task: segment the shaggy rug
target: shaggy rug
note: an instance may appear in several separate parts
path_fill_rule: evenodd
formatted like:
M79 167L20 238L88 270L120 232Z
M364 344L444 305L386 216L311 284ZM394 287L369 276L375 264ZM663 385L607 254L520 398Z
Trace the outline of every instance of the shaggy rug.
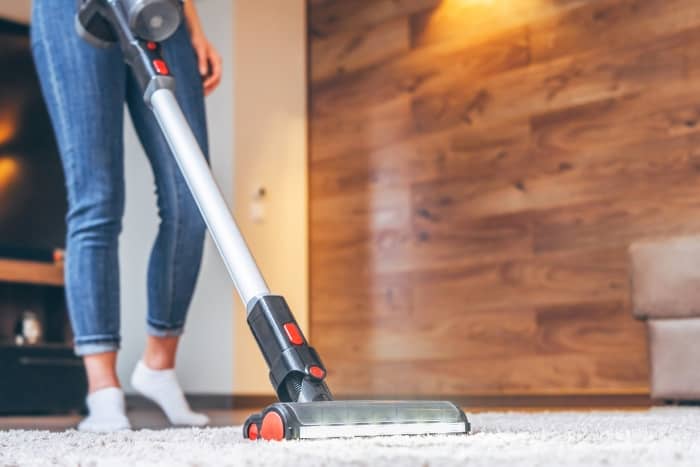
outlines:
M240 427L197 429L142 430L105 435L83 434L72 430L58 433L20 430L0 432L0 466L44 465L99 466L129 466L133 465L182 466L226 465L237 466L436 466L680 466L700 466L700 409L684 408L659 408L640 412L485 413L470 415L474 433L468 436L433 436L291 442L255 442L242 440Z

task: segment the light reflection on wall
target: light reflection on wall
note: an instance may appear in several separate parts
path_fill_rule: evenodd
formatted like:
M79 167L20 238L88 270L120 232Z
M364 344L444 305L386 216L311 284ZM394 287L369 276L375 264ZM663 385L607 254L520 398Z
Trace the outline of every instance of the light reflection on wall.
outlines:
M522 26L533 19L544 14L549 10L554 8L552 0L442 0L425 21L418 33L417 41L427 43L454 39L480 42L506 30Z

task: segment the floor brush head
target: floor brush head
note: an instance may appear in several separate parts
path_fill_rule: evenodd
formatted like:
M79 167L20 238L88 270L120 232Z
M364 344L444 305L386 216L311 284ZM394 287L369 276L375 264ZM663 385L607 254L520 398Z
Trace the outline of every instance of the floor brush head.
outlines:
M269 406L260 413L249 417L244 426L244 437L251 439L279 440L288 439L314 439L403 435L467 434L471 428L464 412L453 403L444 401L325 401L321 402L289 403L276 403Z

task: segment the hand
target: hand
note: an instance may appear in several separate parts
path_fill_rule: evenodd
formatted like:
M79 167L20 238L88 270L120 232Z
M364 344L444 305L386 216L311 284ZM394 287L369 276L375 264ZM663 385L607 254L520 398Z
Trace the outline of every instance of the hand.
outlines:
M221 57L213 45L211 44L202 32L197 34L191 34L191 39L198 61L199 72L202 77L205 96L207 96L216 89L220 83L222 74L222 61Z
M222 74L222 61L221 57L215 48L209 41L203 31L200 20L193 1L189 0L184 3L184 12L193 47L197 57L199 72L203 80L203 84L205 96L213 92L220 83Z

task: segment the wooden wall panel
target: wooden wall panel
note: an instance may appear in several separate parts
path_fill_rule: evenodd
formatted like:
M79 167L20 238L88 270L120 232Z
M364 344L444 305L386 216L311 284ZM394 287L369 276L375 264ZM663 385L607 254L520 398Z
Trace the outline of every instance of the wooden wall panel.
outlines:
M700 232L700 8L693 0L309 0L310 81L310 147L311 337L328 366L331 386L340 394L452 395L489 394L636 394L647 391L647 354L644 326L631 318L625 248L640 238Z

